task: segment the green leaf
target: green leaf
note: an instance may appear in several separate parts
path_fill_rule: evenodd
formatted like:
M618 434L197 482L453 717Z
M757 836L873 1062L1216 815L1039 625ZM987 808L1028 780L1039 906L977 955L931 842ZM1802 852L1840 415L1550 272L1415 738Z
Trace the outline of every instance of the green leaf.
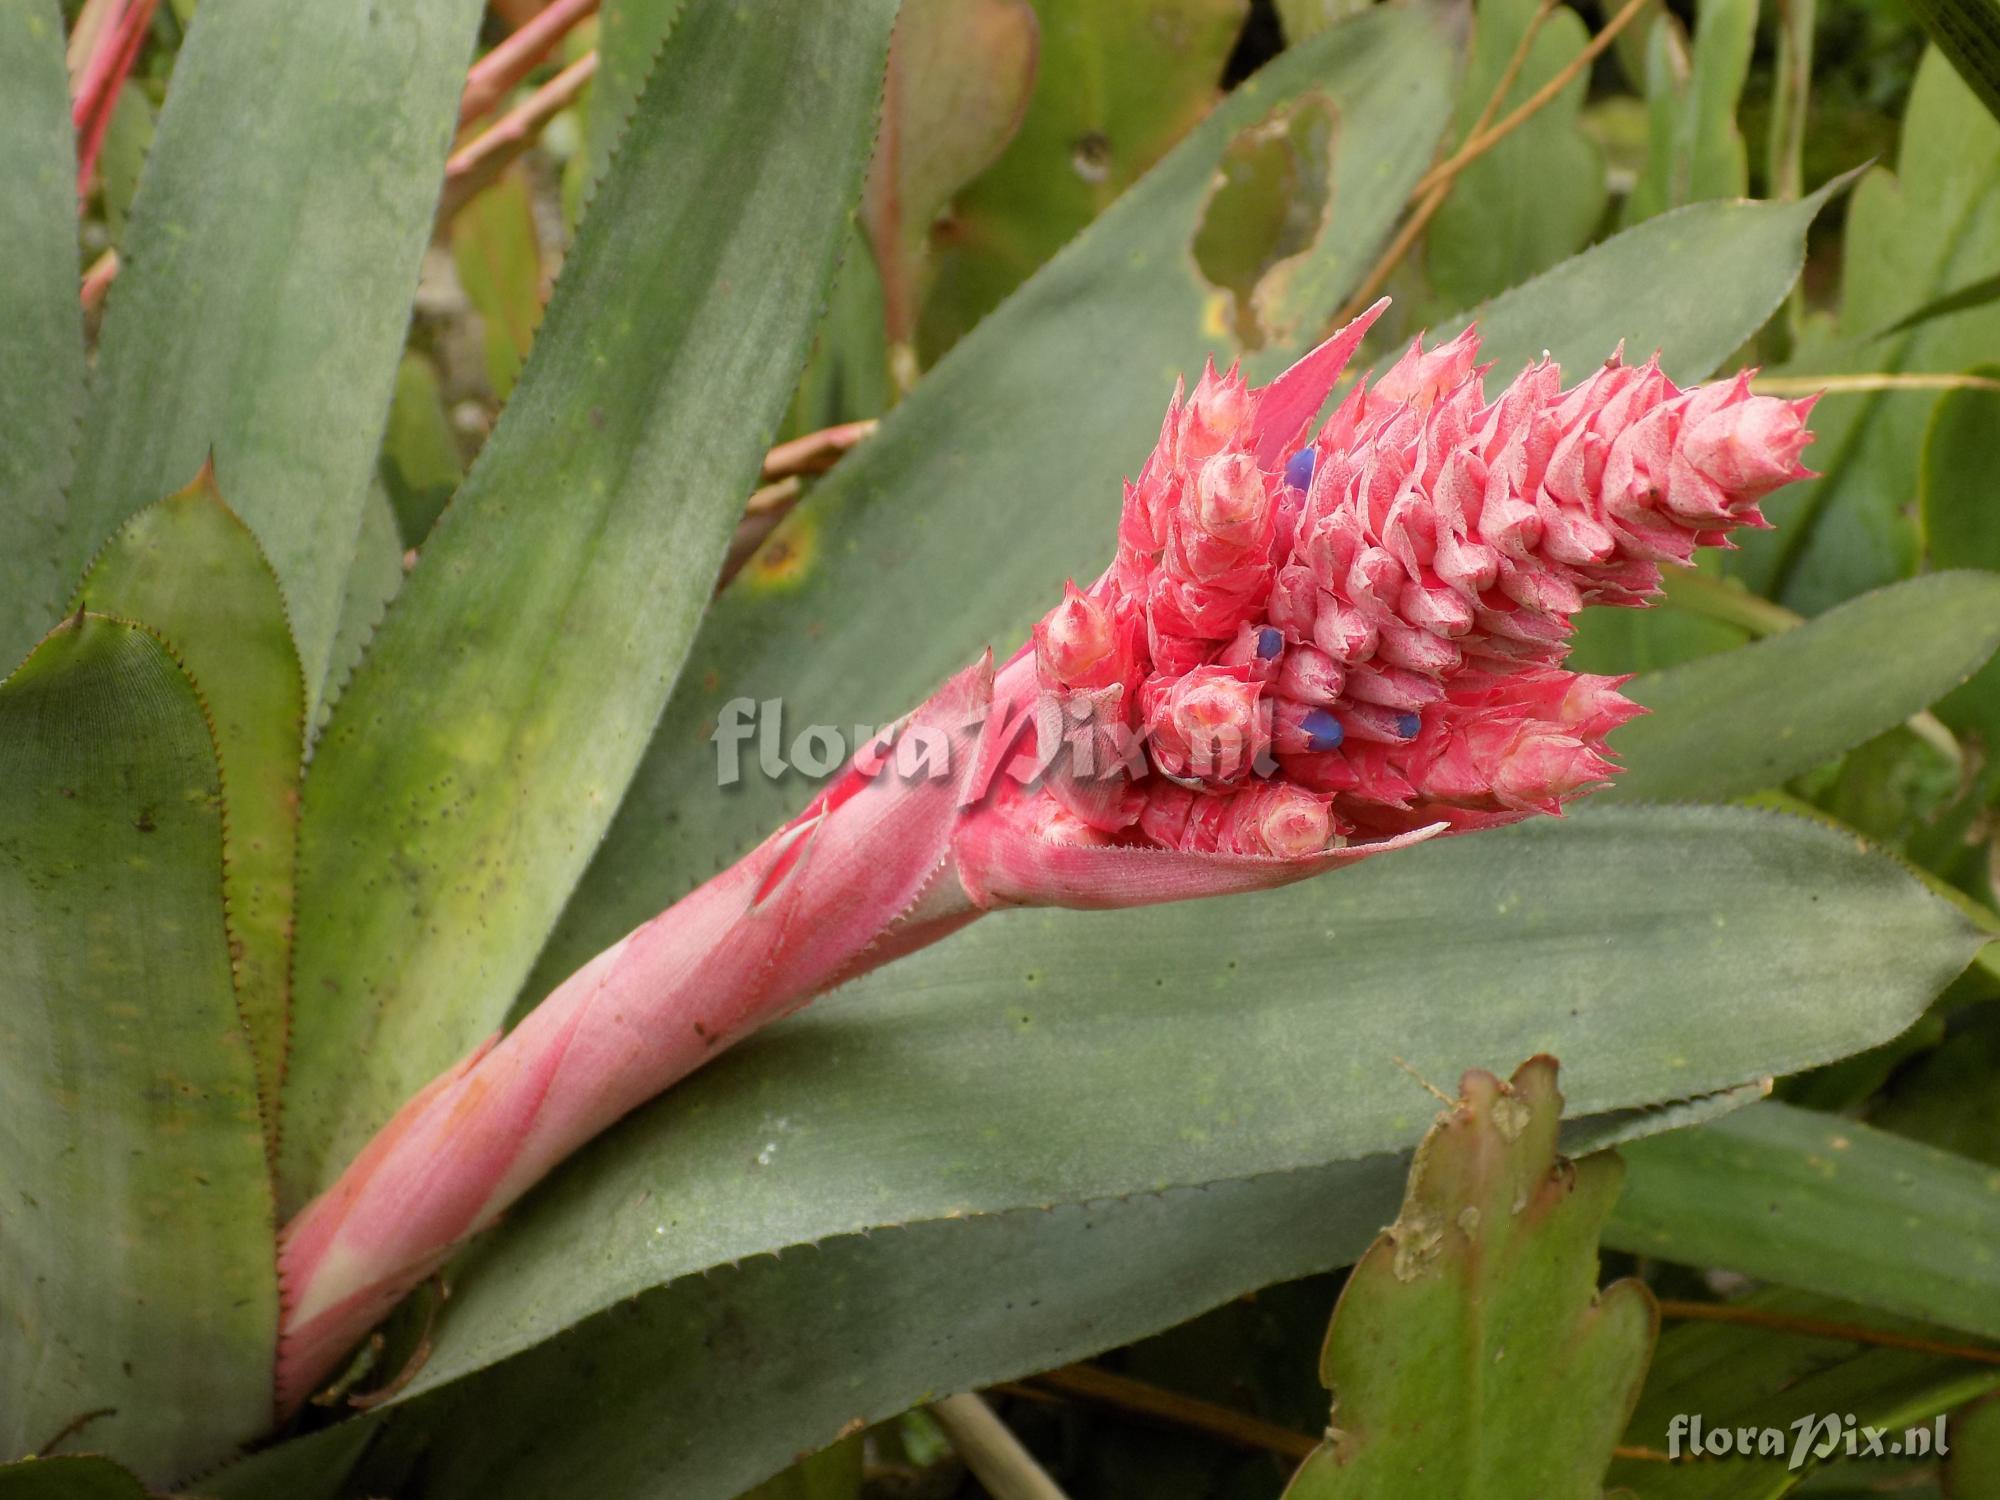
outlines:
M1577 126L1588 83L1587 71L1580 73L1550 104L1461 172L1425 235L1425 260L1432 284L1453 308L1473 305L1557 264L1587 243L1603 215L1607 196L1602 151ZM1477 8L1471 57L1459 93L1456 127L1462 138L1473 129L1516 52L1524 30L1542 14L1540 0L1494 0ZM1563 7L1547 17L1494 119L1512 111L1574 60L1588 42L1589 30L1578 13Z
M453 216L449 233L457 276L481 324L489 383L494 397L505 402L532 345L543 312L540 250L526 176L518 167L505 172Z
M1874 1101L1869 1118L1878 1127L2000 1169L2000 1008L1989 1004L1978 1007L1938 1044L1893 1078L1884 1098Z
M795 4L754 27L729 0L703 0L688 11L579 233L520 386L344 694L316 750L301 841L300 1008L288 1095L283 1197L289 1208L323 1185L411 1093L498 1024L616 806L676 675L764 450L797 376L865 163L894 2Z
M1557 1154L1561 1106L1555 1059L1540 1055L1521 1065L1508 1083L1479 1069L1464 1075L1458 1104L1440 1116L1418 1148L1402 1210L1350 1273L1329 1327L1319 1371L1335 1399L1328 1436L1285 1490L1286 1500L1599 1500L1614 1445L1639 1396L1658 1323L1652 1295L1631 1278L1598 1291L1597 1237L1623 1176L1616 1156L1601 1152L1571 1164Z
M881 723L908 709L988 643L1019 639L1071 574L1094 574L1112 551L1121 473L1132 472L1154 438L1176 374L1197 371L1223 332L1187 256L1217 164L1232 138L1296 97L1317 91L1332 100L1341 117L1335 213L1315 251L1315 276L1292 279L1302 295L1313 282L1318 326L1338 306L1392 226L1446 119L1447 44L1412 12L1383 8L1285 54L1222 104L1190 138L928 376L873 437L819 484L710 610L683 677L609 835L526 992L531 998L776 827L809 794L801 781L752 778L718 797L711 732L717 708L737 694L781 699L791 725ZM1268 348L1253 367L1274 375L1288 351ZM894 607L855 610L859 598L891 600Z
M213 731L226 808L223 879L236 999L256 1062L259 1104L274 1153L279 1126L278 1093L286 1058L305 687L275 576L246 526L231 512L206 469L189 487L143 510L119 530L87 571L77 593L79 605L144 624L162 636L198 686Z
M1733 809L1618 810L1411 850L1302 887L1205 905L1115 913L1008 912L886 968L720 1057L582 1156L497 1232L490 1255L460 1287L415 1389L427 1389L550 1336L620 1297L708 1266L872 1227L1309 1168L1412 1147L1428 1120L1425 1100L1394 1059L1441 1078L1530 1047L1564 1056L1574 1110L1593 1115L1704 1094L1857 1050L1900 1032L1967 959L1980 939L1893 863L1820 826ZM595 1226L588 1255L575 1244L575 1224ZM1363 1215L1356 1250L1383 1222Z
M1165 0L1139 7L1122 0L1038 0L1040 43L1038 77L1021 129L1000 159L959 197L935 247L937 274L924 314L921 343L926 365L934 361L1158 163L1214 106L1223 69L1249 8L1247 0ZM1384 170L1396 175L1403 152L1387 154ZM1337 90L1342 69L1336 68L1326 83ZM1288 82L1279 91L1288 96L1299 85ZM1419 124L1423 147L1433 140Z
M210 732L194 687L160 642L137 625L81 614L52 633L0 690L0 1044L0 1300L7 1326L0 1344L0 1454L33 1451L84 1412L116 1408L89 1425L88 1441L160 1482L220 1460L269 1425L277 1304L271 1200L253 1057L233 1000L223 890L222 792Z
M340 618L324 684L320 692L322 726L359 663L402 583L404 547L398 517L383 483L377 482L370 491L345 588Z
M2000 572L2000 392L1969 389L1950 391L1937 401L1924 442L1918 480L1919 519L1925 556L1932 566L1947 568L1975 567ZM1940 707L1940 715L1956 729L1976 731L1989 745L2000 743L2000 666L1991 663ZM1983 365L1978 372L2000 378L2000 365Z
M588 145L591 183L601 180L638 104L641 94L658 63L675 25L688 8L691 0L604 0L599 12L597 42L600 64L590 86Z
M1748 188L1747 147L1735 120L1756 37L1758 0L1700 0L1691 53L1679 20L1664 13L1653 22L1647 48L1648 156L1646 167L1625 204L1623 219L1628 225L1675 207L1709 199L1742 197Z
M125 225L154 131L155 113L151 99L143 85L129 80L122 88L100 148L97 170L107 232L114 247L122 240Z
M1330 27L1367 8L1371 0L1274 0L1285 38L1290 45L1308 40Z
M1955 1497L1972 1497L2000 1492L2000 1400L1987 1399L1961 1413L1950 1425L1952 1451L1944 1466L1945 1493Z
M0 671L10 670L56 619L72 570L61 563L64 491L72 466L85 378L83 335L78 299L76 172L61 14L53 0L23 0L0 9L0 135L0 201L9 205L0 218L0 306Z
M2000 345L2000 303L1938 317L1898 333L1879 333L1940 296L1991 274L2000 263L2000 124L1994 121L1938 55L1930 53L1919 68L1903 127L1896 172L1874 169L1860 182L1849 209L1843 246L1840 313L1837 324L1813 323L1784 375L1959 372L1993 360ZM1935 394L1908 390L1827 395L1814 410L1813 465L1826 477L1780 491L1764 507L1777 529L1747 537L1727 568L1754 589L1808 615L1911 572L1917 557L1917 537L1909 502Z
M219 1500L295 1500L302 1480L351 1461L357 1432L378 1442L343 1494L392 1493L419 1461L429 1500L535 1500L554 1491L629 1500L670 1492L679 1500L725 1500L857 1421L884 1420L933 1395L1025 1375L1142 1337L1239 1296L1356 1257L1396 1208L1410 1160L1406 1154L1094 1203L881 1227L690 1276L630 1300L474 1378L298 1442L277 1446L203 1484ZM1617 1136L1609 1121L1580 1122L1579 1148Z
M1922 1424L1934 1441L1933 1417L2000 1385L2000 1368L1834 1337L1808 1337L1760 1327L1696 1320L1672 1326L1660 1338L1646 1388L1623 1442L1664 1455L1679 1452L1682 1463L1619 1459L1609 1479L1629 1486L1641 1500L1772 1500L1790 1493L1820 1465L1812 1456L1829 1435L1830 1420L1841 1439L1827 1466L1843 1455L1847 1421L1890 1429L1883 1434L1886 1443L1904 1439L1906 1429ZM1847 1304L1775 1287L1731 1305L1752 1315L1851 1325L1914 1337L1950 1337L1923 1325L1890 1325ZM1781 1446L1781 1452L1737 1452L1736 1428L1754 1428L1759 1441ZM1691 1458L1692 1419L1699 1416L1705 1458ZM1856 1464L1855 1478L1872 1477L1884 1467L1880 1457ZM1727 1432L1731 1451L1727 1456L1713 1453L1718 1432ZM1762 1440L1763 1429L1776 1429L1782 1438Z
M443 403L437 372L427 358L411 351L399 364L379 465L379 476L394 509L402 542L407 548L422 545L462 478L465 464ZM364 506L363 528L369 524Z
M1912 10L1934 42L1992 115L2000 119L2000 4L1994 0L1913 0Z
M1934 702L1979 670L2000 646L2000 576L1966 570L1922 577L1871 592L1787 632L1639 678L1625 692L1652 712L1618 729L1610 741L1627 766L1601 800L1722 800L1780 783L1870 739Z
M857 1500L862 1493L863 1475L863 1455L860 1435L858 1434L804 1460L745 1494L740 1500Z
M212 453L222 486L270 556L288 600L310 694L325 672L341 599L456 113L481 0L395 6L355 0L295 7L258 0L205 0L181 50L124 242L125 263L107 306L70 502L64 573L73 577L108 535L141 507L182 485Z
M1039 26L1029 0L907 0L901 7L891 49L881 125L862 201L862 214L883 286L887 335L892 345L913 346L918 311L929 279L929 247L934 223L953 194L992 163L1021 125L1035 79Z
M1441 338L1476 320L1480 330L1483 357L1495 361L1497 374L1509 375L1546 351L1567 370L1580 373L1602 362L1621 339L1635 357L1658 349L1666 373L1683 385L1705 378L1741 346L1782 302L1803 266L1805 232L1830 196L1847 185L1842 177L1797 203L1705 203L1666 213L1613 237L1439 330Z
M139 1479L123 1467L103 1457L77 1455L27 1459L0 1466L0 1500L147 1500L147 1491Z
M1881 331L1885 334L1905 332L1933 319L1946 316L1952 313L1980 308L2000 299L2000 274L1985 278L1942 295Z
M1766 1101L1704 1127L1651 1139L1627 1152L1628 1186L1604 1239L1618 1248L1692 1265L1718 1267L1991 1337L2000 1335L2000 1178L1993 1168L1845 1119Z

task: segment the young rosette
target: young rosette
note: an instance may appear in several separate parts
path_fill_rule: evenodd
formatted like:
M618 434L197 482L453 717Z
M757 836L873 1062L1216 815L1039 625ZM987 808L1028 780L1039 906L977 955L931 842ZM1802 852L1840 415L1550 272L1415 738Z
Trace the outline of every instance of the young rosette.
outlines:
M1475 333L1409 351L1377 381L1358 380L1314 436L1310 426L1383 302L1261 390L1210 367L1190 395L1176 390L1154 450L1125 491L1114 563L1089 589L1071 587L1002 669L980 661L868 746L807 808L743 859L571 975L512 1033L488 1043L413 1099L283 1234L280 1405L288 1413L396 1301L573 1149L731 1043L836 985L1009 904L1114 908L1271 887L1423 839L1551 812L1614 772L1604 737L1637 711L1611 679L1563 669L1574 614L1588 604L1643 605L1671 565L1761 519L1759 498L1800 477L1809 404L1752 395L1747 376L1681 391L1657 366L1610 359L1569 390L1546 358L1487 400Z

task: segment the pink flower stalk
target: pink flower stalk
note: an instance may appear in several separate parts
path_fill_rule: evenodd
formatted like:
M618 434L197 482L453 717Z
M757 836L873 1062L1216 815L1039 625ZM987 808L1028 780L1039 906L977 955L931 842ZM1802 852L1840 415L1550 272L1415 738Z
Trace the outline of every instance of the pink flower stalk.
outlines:
M1115 562L1088 590L1072 586L997 674L989 654L867 747L808 807L742 860L579 969L507 1036L491 1040L413 1099L282 1235L279 1406L289 1414L348 1349L411 1288L579 1145L734 1042L828 989L1007 905L1119 908L1277 886L1418 840L1551 812L1613 771L1604 736L1638 711L1610 679L1562 669L1573 614L1588 603L1640 605L1658 590L1659 568L1760 519L1757 500L1800 476L1809 405L1751 395L1747 376L1682 392L1658 368L1611 359L1569 392L1545 358L1488 403L1471 331L1428 352L1418 342L1372 388L1363 380L1310 440L1310 425L1381 303L1263 389L1209 368L1191 395L1176 391L1155 449L1126 491Z

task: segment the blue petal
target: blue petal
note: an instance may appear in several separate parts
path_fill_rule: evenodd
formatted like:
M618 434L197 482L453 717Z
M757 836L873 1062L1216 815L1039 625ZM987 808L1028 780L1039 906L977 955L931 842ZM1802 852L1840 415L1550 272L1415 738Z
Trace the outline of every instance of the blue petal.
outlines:
M1259 660L1268 661L1275 659L1282 649L1282 634L1276 627L1265 626L1259 630L1256 646L1256 654Z
M1327 710L1315 708L1301 718L1301 727L1307 738L1307 748L1311 751L1328 751L1338 748L1344 739L1344 731L1338 720Z
M1419 732L1421 725L1420 717L1415 713L1402 713L1397 720L1397 732L1403 739L1414 739Z
M1313 448L1309 447L1292 454L1286 464L1284 474L1285 481L1289 486L1303 490L1309 487L1314 471L1316 455Z

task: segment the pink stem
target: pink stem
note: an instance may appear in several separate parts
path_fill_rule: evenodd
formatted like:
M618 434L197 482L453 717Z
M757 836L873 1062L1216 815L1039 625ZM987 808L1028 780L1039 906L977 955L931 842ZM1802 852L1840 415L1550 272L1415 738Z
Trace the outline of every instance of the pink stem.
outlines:
M158 0L132 0L120 16L101 25L78 85L72 109L73 124L78 133L78 170L77 189L79 205L87 198L99 152L124 84L136 62L152 20Z
M627 1113L734 1043L840 982L957 930L979 914L948 862L951 831L975 762L973 731L993 689L990 663L957 676L907 722L935 728L952 740L948 777L906 776L885 761L887 737L868 749L802 813L744 858L575 972L506 1037L491 1039L404 1106L332 1186L297 1216L281 1235L279 1266L284 1308L277 1374L279 1412L294 1412L343 1354L466 1238L485 1227L557 1163Z
M600 0L556 0L491 50L469 69L460 112L460 126L467 126L493 108L503 96L538 66L575 26L598 10Z

